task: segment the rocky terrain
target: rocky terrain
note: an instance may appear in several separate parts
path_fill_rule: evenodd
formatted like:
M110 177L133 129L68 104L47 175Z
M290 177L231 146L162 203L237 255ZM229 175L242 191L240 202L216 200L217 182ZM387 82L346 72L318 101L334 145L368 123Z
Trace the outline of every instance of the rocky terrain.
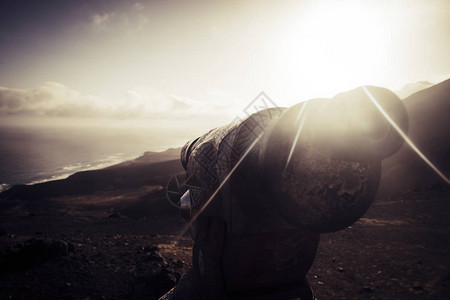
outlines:
M133 216L130 209L112 213L111 206L103 204L80 208L76 205L67 205L66 213L59 208L20 216L8 215L0 217L2 226L0 266L0 297L6 299L156 299L172 287L191 264L191 238L179 235L185 223L175 212L153 214L150 209ZM450 193L448 189L432 189L413 191L397 197L376 202L363 218L349 228L339 232L322 235L316 259L308 275L309 281L319 299L446 299L450 298L450 209L448 203ZM88 199L103 201L112 195L97 194ZM66 197L64 202L78 202L76 197Z

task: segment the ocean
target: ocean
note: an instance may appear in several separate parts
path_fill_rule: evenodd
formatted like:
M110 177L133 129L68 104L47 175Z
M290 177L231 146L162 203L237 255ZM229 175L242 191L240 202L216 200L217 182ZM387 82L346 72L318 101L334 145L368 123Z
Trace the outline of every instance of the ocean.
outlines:
M148 130L117 129L65 128L40 128L18 127L0 127L0 191L5 190L14 185L21 184L30 184L65 178L74 173L86 170L103 168L109 166L138 157L146 151L161 151L173 145L162 136Z

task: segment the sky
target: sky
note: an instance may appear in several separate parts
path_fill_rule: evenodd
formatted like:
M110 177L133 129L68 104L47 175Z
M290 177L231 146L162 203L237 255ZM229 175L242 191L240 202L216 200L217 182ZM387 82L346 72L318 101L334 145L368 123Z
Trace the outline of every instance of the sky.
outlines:
M397 90L410 83L421 81L437 82L450 78L450 0L359 0L325 1L315 0L293 1L179 0L127 1L111 0L43 1L3 0L0 11L0 125L20 124L27 126L67 126L75 124L86 126L130 126L154 128L169 131L191 131L200 133L235 119L262 90L279 106L287 106L316 97L331 97L337 93L363 85L375 85Z

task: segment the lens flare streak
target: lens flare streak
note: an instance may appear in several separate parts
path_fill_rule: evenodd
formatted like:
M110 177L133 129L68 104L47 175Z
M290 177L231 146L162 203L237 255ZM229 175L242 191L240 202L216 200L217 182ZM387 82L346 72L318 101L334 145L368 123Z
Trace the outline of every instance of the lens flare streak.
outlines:
M199 216L206 208L214 198L229 179L234 172L257 143L263 135L264 131L260 133L260 134L253 142L235 165L230 171L217 188L205 203L197 213L192 217L190 221L184 228L181 232L179 236L178 240L186 233Z
M367 89L366 87L362 87L364 91L372 102L386 119L393 127L405 141L416 153L419 157L433 169L447 184L450 184L450 182L448 178L429 160L417 147L408 137L402 130L390 117L378 102L373 96Z
M294 140L289 154L286 163L284 171L285 173L287 169L293 154L296 145L298 141L299 136L302 130L305 119L305 117L302 118L301 117L303 116L307 102L306 102L302 105L301 110L299 112L297 116L295 123L297 123L298 120L301 118L301 123L299 124L298 130L297 130L296 136Z

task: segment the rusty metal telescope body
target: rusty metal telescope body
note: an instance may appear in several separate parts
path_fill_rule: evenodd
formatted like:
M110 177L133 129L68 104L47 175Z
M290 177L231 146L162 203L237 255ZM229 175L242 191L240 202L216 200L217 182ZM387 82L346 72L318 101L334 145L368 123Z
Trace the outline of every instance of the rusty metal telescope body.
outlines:
M311 300L312 294L306 279L306 275L315 257L320 233L336 231L347 227L359 219L373 202L380 178L382 159L396 152L402 144L402 139L382 115L361 87L351 91L340 94L331 99L314 99L286 108L271 108L256 113L243 120L215 129L188 143L182 148L181 159L190 185L199 187L187 218L197 217L189 230L194 240L193 259L194 277L203 299L287 299L295 297ZM374 87L365 87L397 124L406 132L408 125L406 110L396 95L386 89Z

